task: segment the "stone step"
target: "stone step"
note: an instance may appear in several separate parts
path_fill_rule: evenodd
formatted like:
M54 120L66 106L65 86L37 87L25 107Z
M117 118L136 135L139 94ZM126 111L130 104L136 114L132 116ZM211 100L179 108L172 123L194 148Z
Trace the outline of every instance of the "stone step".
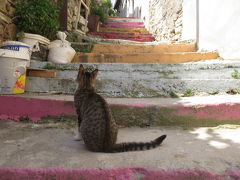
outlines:
M141 44L135 45L131 44L133 45L123 44L125 45L119 44L95 44L93 47L91 52L94 53L122 53L126 54L141 53L158 53L177 52L194 52L195 50L195 44L165 44L147 45Z
M74 58L72 62L93 63L175 63L188 62L204 60L211 59L215 59L219 56L217 52L179 52L177 53L142 53L130 54L110 53L103 54L95 53L77 53Z
M240 124L240 113L239 115L240 107L240 95L217 95L213 96L196 97L170 98L105 98L111 109L113 115L118 125L127 127L132 126L139 126L143 127L150 126L181 126L186 128L191 127L207 127L216 126L222 124ZM76 114L73 102L73 96L45 94L29 94L25 94L16 96L0 96L0 100L4 105L0 110L0 119L11 119L17 121L23 117L27 117L33 121L44 119L48 117L55 118L59 120L65 118L69 119L72 118L76 121Z
M97 92L108 97L169 97L173 94L181 95L188 92L190 95L194 92L194 95L209 94L226 94L231 92L236 93L232 90L239 91L240 81L236 79L185 79L155 79L149 80L138 78L134 79L130 78L119 78L117 79L101 79L97 80L96 85ZM76 88L76 84L75 80L71 79L46 78L34 77L28 77L26 83L26 92L45 93L53 93L74 94Z
M164 96L170 96L171 92L182 94L188 89L197 94L207 93L211 94L218 93L225 93L234 90L240 90L240 79L234 79L231 74L236 70L240 70L240 61L227 61L213 60L209 61L190 63L168 64L131 64L115 63L117 64L106 63L84 64L84 66L91 66L100 70L96 86L98 92L111 97L141 97ZM56 64L57 78L54 79L50 78L45 78L27 77L26 90L30 92L44 92L73 93L76 87L75 79L77 75L77 71L80 63L73 63L69 64ZM32 62L31 66L40 68L44 67L46 63Z
M155 38L150 34L134 33L120 33L108 32L110 33L106 32L92 32L93 35L97 35L105 39L121 39L134 41L145 42L149 42L154 41Z
M119 17L109 17L108 19L108 23L111 22L143 22L142 19L135 18L131 18Z
M100 27L105 28L127 28L125 29L134 28L143 28L145 27L143 22L108 22L108 23L100 25Z
M240 71L240 61L220 60L207 60L205 61L192 62L184 63L147 63L145 64L139 63L81 63L87 67L98 68L102 72L97 76L100 78L113 78L113 79L121 77L122 78L134 78L138 77L144 79L162 78L169 79L213 79L234 79L231 74ZM75 79L77 75L77 71L80 63L55 64L47 62L31 61L31 67L36 68L44 68L49 67L58 73L56 73L56 77L59 78ZM237 75L240 76L240 74Z
M99 30L99 32L106 32L110 33L108 32L119 33L141 33L146 34L149 32L144 28L113 28L105 27L101 27Z

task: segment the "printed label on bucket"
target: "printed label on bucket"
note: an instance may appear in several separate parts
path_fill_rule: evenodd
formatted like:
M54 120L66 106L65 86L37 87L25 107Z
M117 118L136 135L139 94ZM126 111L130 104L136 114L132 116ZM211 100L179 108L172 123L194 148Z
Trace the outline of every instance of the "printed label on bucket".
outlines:
M26 73L25 73L21 75L16 82L13 88L13 94L15 94L24 93L25 87L25 85Z
M24 93L25 87L26 71L25 67L20 66L16 68L13 74L13 75L17 80L14 86L13 87L13 92L12 90L13 94L15 94Z

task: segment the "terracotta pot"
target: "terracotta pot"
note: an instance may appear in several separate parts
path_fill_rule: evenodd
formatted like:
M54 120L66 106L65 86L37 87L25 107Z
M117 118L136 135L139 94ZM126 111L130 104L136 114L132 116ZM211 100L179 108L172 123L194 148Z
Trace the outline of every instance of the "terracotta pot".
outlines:
M88 26L89 32L94 32L98 31L99 27L99 21L100 17L97 15L89 15L88 20Z

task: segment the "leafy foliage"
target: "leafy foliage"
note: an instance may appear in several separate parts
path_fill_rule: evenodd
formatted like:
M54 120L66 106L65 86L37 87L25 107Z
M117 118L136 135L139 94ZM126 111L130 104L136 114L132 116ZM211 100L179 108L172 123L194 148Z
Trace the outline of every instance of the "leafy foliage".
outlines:
M170 93L170 97L173 98L179 98L178 94L172 91Z
M233 73L231 73L232 78L236 79L240 79L239 73L238 70L235 69Z
M16 23L20 31L31 33L39 34L46 37L50 39L54 39L52 38L55 37L56 32L59 28L59 4L55 3L51 0L15 0L16 12Z
M190 89L186 89L188 90L185 90L184 95L184 97L189 97L194 96L194 92Z
M56 69L55 65L52 64L52 63L49 63L45 64L46 65L42 68L44 69L53 70L51 69Z
M116 14L114 10L112 9L112 5L111 0L104 0L100 3L95 0L92 0L92 14L97 15L100 17L100 22L105 23L107 22L108 16L116 16Z

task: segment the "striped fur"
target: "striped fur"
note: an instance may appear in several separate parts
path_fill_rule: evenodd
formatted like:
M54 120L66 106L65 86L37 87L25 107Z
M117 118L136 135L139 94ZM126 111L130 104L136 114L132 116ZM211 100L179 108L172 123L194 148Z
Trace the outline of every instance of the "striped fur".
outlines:
M112 153L119 152L136 151L148 150L154 148L158 147L163 141L166 137L166 135L163 135L150 142L130 142L115 144L108 152Z
M137 142L123 143L116 144L118 130L117 125L112 115L109 107L107 103L104 98L95 92L94 88L94 84L98 71L97 69L91 72L85 72L85 71L82 65L80 65L78 75L77 77L78 87L74 95L74 100L76 111L78 115L78 129L82 136L84 142L86 146L90 151L99 152L107 152L111 153L120 152L130 151L145 150L155 148L161 144L166 137L166 135L163 135L150 142L138 143Z

